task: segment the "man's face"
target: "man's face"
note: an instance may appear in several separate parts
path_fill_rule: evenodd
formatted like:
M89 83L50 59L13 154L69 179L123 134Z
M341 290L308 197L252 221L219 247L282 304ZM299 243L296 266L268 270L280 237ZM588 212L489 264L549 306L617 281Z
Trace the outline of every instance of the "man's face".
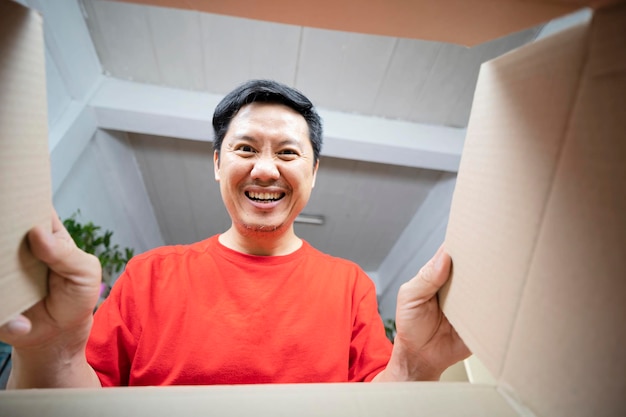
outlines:
M235 227L241 232L268 232L290 228L294 220L307 203L314 185L318 164L314 164L313 148L310 142L308 126L304 118L297 112L284 105L263 103L252 103L241 108L231 122L223 141L219 158L216 151L214 155L215 179L219 182L223 200Z

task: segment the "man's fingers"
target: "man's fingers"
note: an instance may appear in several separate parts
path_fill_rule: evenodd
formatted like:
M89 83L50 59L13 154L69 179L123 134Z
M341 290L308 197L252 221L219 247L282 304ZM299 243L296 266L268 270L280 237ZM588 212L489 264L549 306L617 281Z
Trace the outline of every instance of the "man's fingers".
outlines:
M42 226L37 226L29 231L28 238L31 250L35 256L47 264L50 265L57 262L67 256L71 254L73 244L71 240L61 238L61 237L51 232Z
M36 257L44 262L53 270L63 276L92 275L94 270L99 270L99 263L97 258L80 250L75 244L65 229L61 226L62 230L57 229L57 233L53 233L41 226L35 227L29 231L28 237L31 250ZM53 227L59 227L55 225L53 219Z
M57 236L61 237L63 239L72 239L69 233L64 226L62 222L55 209L53 207L52 220L52 233Z
M447 319L440 308L436 295L439 290L449 278L452 262L449 256L442 245L430 261L425 264L414 278L402 285L398 294L398 302L396 316L397 335L394 349L396 353L396 346L400 346L401 351L414 358L416 369L421 369L418 376L423 379L436 380L446 368L467 356L469 351Z
M451 258L445 250L443 243L433 257L427 264L427 268L421 276L422 279L429 284L438 291L445 283L449 276L451 265Z
M432 298L445 283L449 277L451 265L451 259L442 244L435 254L420 270L417 275L405 284L411 287L414 299L427 300Z

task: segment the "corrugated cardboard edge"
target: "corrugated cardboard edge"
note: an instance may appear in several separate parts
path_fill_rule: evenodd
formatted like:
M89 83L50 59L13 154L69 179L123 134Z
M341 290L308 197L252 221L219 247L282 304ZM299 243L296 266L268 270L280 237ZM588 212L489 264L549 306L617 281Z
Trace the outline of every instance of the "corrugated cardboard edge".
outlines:
M183 2L175 0L115 0L122 2L178 8L286 24L375 35L400 37L451 43L468 46L473 46L532 27L583 8L589 1L569 1L539 0L533 1L511 0L482 0L478 1L456 0L371 0L366 3L354 0L319 0L315 2L284 0L275 0L271 2L251 2L247 0L235 0L216 2L201 0L188 0Z
M516 413L521 417L539 417L528 408L523 405L523 401L517 396L515 391L509 386L505 384L502 384L496 387L497 392L502 396Z
M26 234L33 226L40 225L50 227L51 205L51 189L49 155L47 139L47 112L42 19L38 14L11 1L2 1L0 5L0 101L0 193L2 200L0 207L0 218L2 234L0 238L1 261L0 284L0 324L31 306L46 295L46 266L32 256L27 246Z

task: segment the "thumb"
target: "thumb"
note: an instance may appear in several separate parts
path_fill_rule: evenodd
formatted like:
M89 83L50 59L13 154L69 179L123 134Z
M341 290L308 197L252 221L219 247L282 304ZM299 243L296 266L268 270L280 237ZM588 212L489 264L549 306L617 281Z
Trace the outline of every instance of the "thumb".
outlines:
M448 279L451 267L451 259L445 250L443 243L432 258L423 266L415 277L406 283L412 289L408 292L411 294L411 298L415 301L421 300L423 302L428 300L435 296L438 291L445 283Z
M7 322L4 325L0 326L0 339L11 345L13 344L12 341L13 338L25 335L31 331L32 327L30 320L23 315L19 315L12 318Z
M53 227L52 232L41 226L35 227L29 231L28 237L31 250L35 256L48 265L50 269L64 277L70 277L77 282L87 283L93 281L99 285L99 278L94 280L96 274L99 274L100 268L100 264L98 258L79 249L71 238L68 233L57 218L53 220Z

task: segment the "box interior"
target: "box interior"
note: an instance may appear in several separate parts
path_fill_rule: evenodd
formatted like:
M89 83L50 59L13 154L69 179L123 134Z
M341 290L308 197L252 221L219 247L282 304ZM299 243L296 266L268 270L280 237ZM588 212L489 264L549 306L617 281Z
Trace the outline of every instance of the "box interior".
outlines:
M86 415L100 412L119 415L166 415L174 409L188 415L217 411L234 415L242 412L342 415L528 415L549 416L626 415L626 406L621 397L626 390L624 347L626 343L624 296L626 292L626 260L623 255L626 239L625 157L626 105L626 5L598 9L591 24L581 26L510 53L483 65L479 78L446 239L454 264L453 279L440 296L444 310L472 351L495 377L496 385L426 383L374 384L327 384L290 386L146 388L94 390L42 390L0 393L0 414L27 415L67 412L68 403ZM49 222L51 199L47 139L42 26L38 15L10 2L2 2L0 17L0 136L3 249L1 321L24 309L43 296L45 269L28 255L23 236L33 225ZM530 9L545 3L551 7L556 3L506 1L502 9L525 3ZM441 2L452 8L457 2Z

